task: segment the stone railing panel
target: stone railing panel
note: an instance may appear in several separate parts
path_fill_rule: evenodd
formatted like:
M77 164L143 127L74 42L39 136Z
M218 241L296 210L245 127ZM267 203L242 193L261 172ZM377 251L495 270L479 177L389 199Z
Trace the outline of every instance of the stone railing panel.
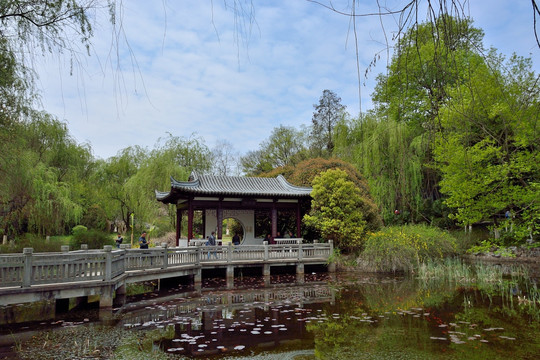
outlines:
M0 282L1 286L19 286L22 284L24 272L24 261L25 263L24 255L20 254L7 254L0 257Z
M282 259L283 260L298 259L299 245L290 243L292 244L280 245L269 245L271 251L269 251L269 259L278 260Z
M35 253L32 257L31 285L59 283L88 280L100 280L104 278L105 264L105 254L98 252L84 254L76 253Z
M258 245L242 245L238 246L233 246L232 249L233 252L231 258L232 261L260 260L264 260L264 246Z
M227 247L219 246L202 246L204 247L200 247L201 251L200 259L201 263L212 261L227 261Z
M168 249L168 266L188 265L197 263L197 256L198 252L196 248L192 246L189 247Z
M141 270L153 268L161 268L165 266L161 248L152 248L150 249L131 249L126 252L125 259L125 271L134 270Z

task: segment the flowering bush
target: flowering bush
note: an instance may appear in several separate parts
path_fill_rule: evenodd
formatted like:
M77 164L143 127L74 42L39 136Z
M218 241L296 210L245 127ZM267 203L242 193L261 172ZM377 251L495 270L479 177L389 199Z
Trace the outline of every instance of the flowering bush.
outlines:
M365 248L359 259L366 269L378 271L412 271L422 263L430 259L441 259L456 253L457 248L455 239L447 232L434 227L423 225L409 225L401 227L387 227L375 233L371 233L366 241Z

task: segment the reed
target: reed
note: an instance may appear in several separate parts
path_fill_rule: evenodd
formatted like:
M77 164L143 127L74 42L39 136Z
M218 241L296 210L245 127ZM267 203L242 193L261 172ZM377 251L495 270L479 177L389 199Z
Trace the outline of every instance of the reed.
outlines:
M435 261L429 260L421 264L418 269L417 278L427 287L441 286L441 281L446 284L461 286L466 285L478 290L491 302L496 298L500 300L504 306L513 309L518 306L520 310L529 314L532 319L540 320L540 291L536 279L529 276L528 269L524 266L515 266L504 268L500 266L479 263L475 264L468 264L457 258L448 258L443 261ZM469 301L465 298L465 303Z

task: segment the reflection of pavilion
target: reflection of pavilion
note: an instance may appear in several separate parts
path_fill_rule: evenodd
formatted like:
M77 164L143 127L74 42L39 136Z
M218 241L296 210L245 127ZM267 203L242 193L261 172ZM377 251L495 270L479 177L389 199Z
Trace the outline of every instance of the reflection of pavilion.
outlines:
M287 344L296 348L310 348L312 343L312 335L306 332L305 325L307 318L313 315L311 308L321 308L324 303L334 303L335 297L334 290L325 283L317 283L312 285L294 285L269 288L203 293L196 299L190 299L180 302L172 300L179 295L171 296L171 302L163 301L155 305L156 299L152 300L154 306L149 307L142 303L144 309L128 312L122 316L122 325L127 328L167 327L167 329L174 330L174 338L163 339L159 341L165 351L192 356L206 356L232 350L239 344L251 349L273 348L279 345Z
M155 192L158 201L177 205L177 226L176 233L177 245L188 245L180 243L181 226L183 214L187 211L188 225L188 241L194 238L193 220L195 211L202 211L203 237L209 235L212 231L216 231L218 239L222 239L222 227L217 225L227 218L234 218L242 224L244 231L244 239L243 244L262 244L262 239L256 232L256 215L261 212L267 214L271 221L271 237L276 237L278 230L278 212L286 212L294 217L295 229L290 229L296 237L301 237L300 226L302 214L309 206L310 194L313 188L295 186L289 183L281 175L275 178L236 177L224 176L202 175L193 172L187 182L182 182L171 179L171 190L167 192Z
M202 292L197 298L179 301L179 294L172 295L157 299L153 299L149 302L132 303L123 308L127 311L122 317L122 322L133 325L174 319L176 316L190 317L195 321L200 318L200 313L206 311L218 311L224 314L249 308L260 308L267 309L271 306L289 304L293 304L301 308L305 304L335 302L335 290L326 284L318 282L312 285L295 285L285 286L281 285L258 289L239 290L219 292L214 291ZM155 304L158 300L163 306L148 311L149 304ZM141 310L131 310L129 309L142 308Z

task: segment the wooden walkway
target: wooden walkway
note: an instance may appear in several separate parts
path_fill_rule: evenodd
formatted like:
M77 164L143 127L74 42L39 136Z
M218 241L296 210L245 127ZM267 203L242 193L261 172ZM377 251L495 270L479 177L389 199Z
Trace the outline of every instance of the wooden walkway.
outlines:
M0 305L5 305L45 300L62 299L100 295L100 307L112 307L115 296L120 299L125 292L125 285L131 283L192 275L195 284L200 284L202 277L202 269L225 269L228 282L232 283L235 268L250 267L262 267L262 274L266 276L270 275L270 268L274 266L296 266L296 274L304 274L304 265L327 265L333 250L332 242L321 244L300 244L221 246L194 246L179 248L168 248L165 243L160 247L148 249L114 249L110 246L105 246L103 250L89 250L67 251L56 253L33 253L33 249L25 248L22 254L12 254L0 255ZM334 267L330 264L329 271L333 271Z

